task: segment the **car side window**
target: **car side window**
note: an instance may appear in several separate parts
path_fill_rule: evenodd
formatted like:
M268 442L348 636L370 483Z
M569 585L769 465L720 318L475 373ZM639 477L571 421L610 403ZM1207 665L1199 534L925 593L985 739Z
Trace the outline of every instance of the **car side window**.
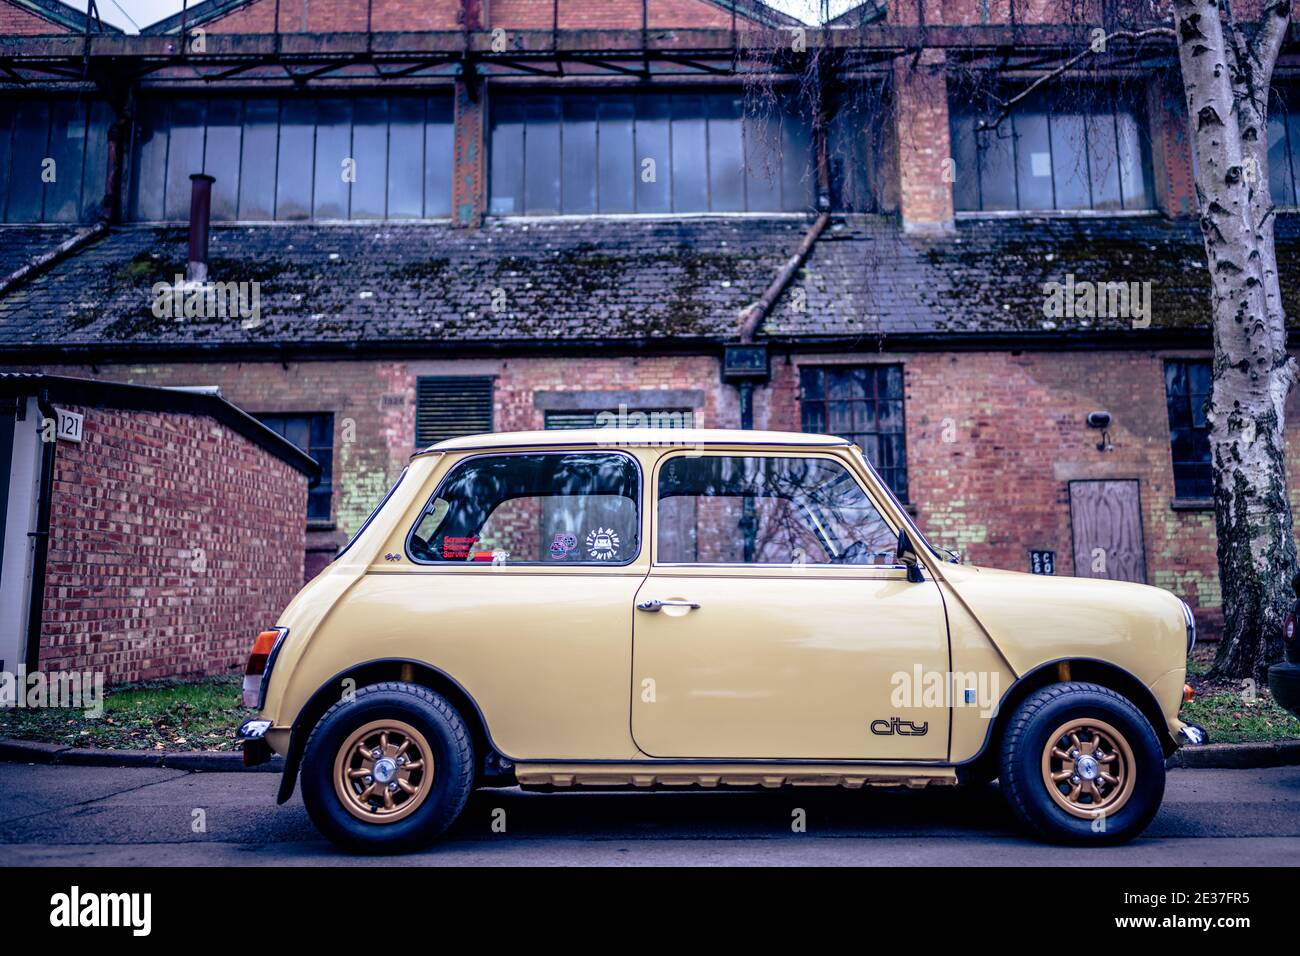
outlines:
M670 458L659 471L658 485L657 562L673 564L894 565L897 536L848 470L840 463L826 458L703 456Z
M640 477L637 463L624 453L568 452L560 453L483 455L457 464L439 486L407 538L410 557L420 563L472 563L617 565L632 562L639 552L639 509Z

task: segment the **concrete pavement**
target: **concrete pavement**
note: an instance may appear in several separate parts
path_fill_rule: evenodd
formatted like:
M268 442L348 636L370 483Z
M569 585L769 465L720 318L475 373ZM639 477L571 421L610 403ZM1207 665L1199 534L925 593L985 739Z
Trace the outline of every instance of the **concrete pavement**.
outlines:
M1088 865L1235 866L1300 865L1300 766L1255 770L1172 770L1162 811L1144 836L1126 847L1073 851L1027 841L1015 829L995 789L906 792L821 790L531 794L514 789L477 792L453 830L432 849L398 859L425 865ZM0 763L0 865L356 865L369 859L341 854L318 836L297 796L282 808L273 804L278 775L259 773L193 773L175 769L53 766ZM806 819L806 832L794 832L793 822Z

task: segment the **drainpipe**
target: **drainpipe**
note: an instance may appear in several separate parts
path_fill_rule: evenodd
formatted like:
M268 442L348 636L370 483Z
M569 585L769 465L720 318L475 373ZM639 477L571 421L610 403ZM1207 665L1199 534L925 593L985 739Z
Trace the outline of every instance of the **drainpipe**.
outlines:
M755 335L764 319L809 257L816 242L830 222L830 212L822 212L808 230L795 253L784 264L773 281L760 298L741 313L740 340L741 345L752 345Z
M4 296L14 288L42 273L68 258L92 242L96 241L109 233L107 224L101 221L79 230L72 236L55 248L37 256L7 276L0 277L0 297Z
M766 344L755 344L755 336L762 322L806 261L816 241L829 223L830 212L822 212L810 228L795 253L787 260L760 299L742 311L738 343L724 346L723 379L738 386L741 428L748 431L754 429L754 387L770 380L769 358ZM744 496L739 526L742 533L745 563L752 562L755 554L757 521L753 496Z
M186 269L186 281L200 283L207 282L211 192L214 177L201 173L190 175L192 187L189 228L188 257Z
M793 255L784 263L771 283L759 299L742 311L739 317L739 344L727 344L724 349L723 379L736 385L739 391L741 427L748 430L753 428L753 390L755 385L766 383L770 377L766 345L755 344L755 338L762 323L808 259L817 241L829 224L831 203L827 129L828 119L825 92L829 77L823 74L813 134L815 139L818 214Z
M52 496L57 439L43 443L36 529L28 534L34 539L34 546L27 626L27 639L24 666L28 672L38 669L44 601L44 591L47 565ZM48 390L42 389L37 398L37 404L41 417L38 427L38 433L46 420L57 422L57 412L50 403Z
M123 174L129 145L134 113L134 98L129 89L125 94L110 93L110 99L114 112L114 117L108 128L106 159L105 191L101 204L101 219L111 224L122 222L122 192Z

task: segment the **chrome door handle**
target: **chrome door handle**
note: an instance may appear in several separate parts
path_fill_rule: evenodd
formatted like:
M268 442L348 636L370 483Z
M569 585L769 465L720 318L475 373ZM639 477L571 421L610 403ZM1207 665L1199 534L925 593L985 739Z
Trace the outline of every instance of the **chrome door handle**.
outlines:
M649 612L658 612L665 607L681 607L691 609L700 609L700 604L693 602L681 600L666 600L650 599L639 603L636 606L638 610Z

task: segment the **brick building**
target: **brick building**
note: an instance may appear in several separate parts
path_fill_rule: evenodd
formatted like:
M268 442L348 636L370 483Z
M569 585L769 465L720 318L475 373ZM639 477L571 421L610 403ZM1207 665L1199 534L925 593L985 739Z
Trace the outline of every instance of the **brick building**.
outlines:
M302 584L307 485L318 469L298 448L214 394L46 375L2 374L0 382L0 472L6 507L0 515L0 671L14 672L19 663L32 671L97 671L113 682L229 671L246 660L250 634L275 616Z
M1208 279L1197 225L1184 111L1173 50L1156 41L1112 53L1042 90L989 132L979 128L1004 98L1090 39L1087 23L1053 23L1055 5L1033 0L895 0L857 4L799 37L797 19L754 0L370 0L206 0L131 37L49 21L41 36L0 35L0 51L12 67L0 127L0 364L151 386L214 386L323 464L307 508L307 576L355 530L413 449L454 434L626 421L827 431L854 437L935 540L979 564L1150 581L1188 599L1209 631L1220 619L1204 402L1209 376ZM1287 95L1298 63L1287 48L1270 125L1270 171L1284 299L1296 315L1299 241L1300 102ZM172 308L196 262L187 241L194 173L212 176L210 241L199 266L210 282L244 284L238 311ZM46 183L38 175L47 159L78 173ZM0 8L30 13L54 0L0 0ZM1089 426L1091 412L1108 412L1107 428Z

